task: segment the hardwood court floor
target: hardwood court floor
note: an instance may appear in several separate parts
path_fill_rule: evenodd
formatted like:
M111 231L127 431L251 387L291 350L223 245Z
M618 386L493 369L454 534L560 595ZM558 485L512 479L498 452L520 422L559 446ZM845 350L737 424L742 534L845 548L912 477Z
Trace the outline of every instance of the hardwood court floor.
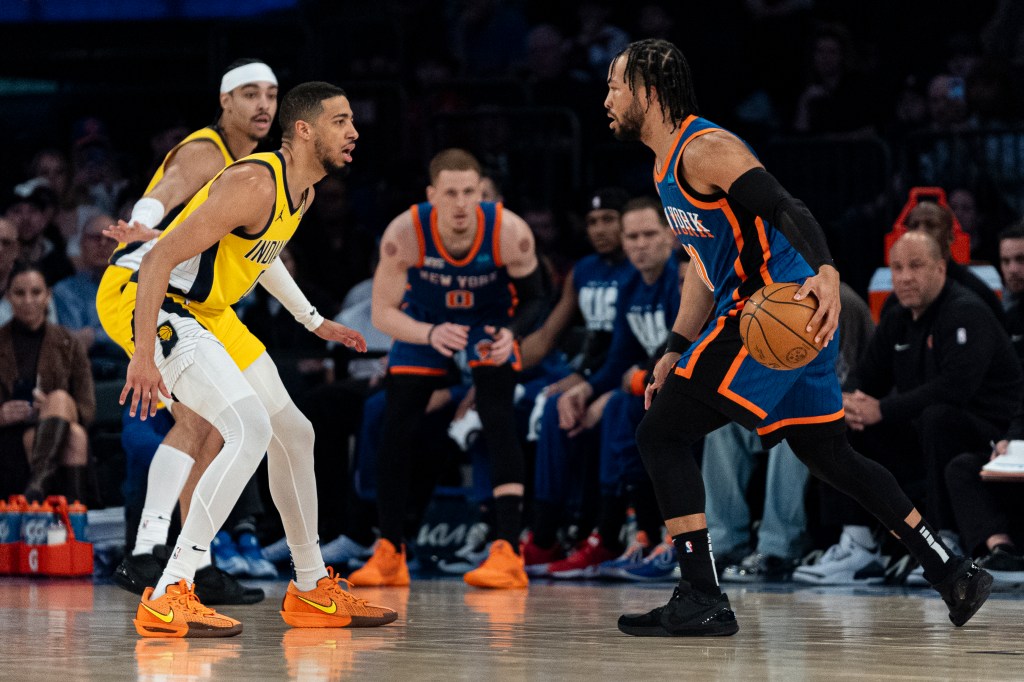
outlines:
M262 604L222 609L245 623L242 636L220 640L142 640L130 623L138 599L112 585L70 581L0 578L0 680L83 680L328 680L358 677L371 680L508 680L553 679L597 681L659 679L739 680L938 680L1004 680L1024 678L1024 595L996 593L967 626L954 629L939 598L930 591L886 588L795 588L785 585L728 590L741 624L739 635L726 638L634 638L619 634L614 625L620 612L645 610L665 601L672 585L533 584L528 591L489 592L473 589L454 579L414 581L412 588L360 589L360 595L400 610L399 621L383 628L356 630L302 630L286 628L277 612L286 582L260 583L270 595Z

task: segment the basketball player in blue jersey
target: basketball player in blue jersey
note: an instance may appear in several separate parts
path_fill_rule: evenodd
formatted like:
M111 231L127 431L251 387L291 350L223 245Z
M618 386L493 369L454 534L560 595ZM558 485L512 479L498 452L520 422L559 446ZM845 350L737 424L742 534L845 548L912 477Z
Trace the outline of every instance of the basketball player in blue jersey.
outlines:
M271 358L230 308L252 289L293 235L314 197L313 185L332 171L350 164L357 135L347 95L329 83L313 82L298 85L281 100L282 148L276 152L251 155L231 165L200 189L147 253L139 269L122 291L117 324L134 330L124 349L132 356L120 402L130 398L129 414L153 415L159 397L171 395L216 427L225 444L198 481L188 515L160 581L143 593L133 624L142 637L225 637L241 633L241 624L201 604L191 584L198 564L259 462L267 453L271 493L282 518L293 563L294 580L288 585L280 613L292 627L353 627L381 625L395 620L395 611L367 604L343 589L339 578L325 567L317 537L317 491L313 467L313 429L289 396ZM363 352L367 348L360 334L329 320L316 327L317 335ZM235 358L251 354L256 357L243 371Z
M378 455L377 481L381 536L370 562L349 577L354 585L409 585L403 540L403 530L415 433L433 389L447 373L453 355L464 351L476 391L476 402L490 459L497 536L483 565L463 576L470 585L495 588L526 588L527 579L518 550L524 473L523 455L515 429L513 397L520 361L517 338L531 329L543 312L542 281L529 225L499 203L481 202L480 164L469 152L450 148L437 154L430 164L427 203L418 204L392 221L382 237L380 259L373 282L372 309L374 327L396 339L389 355L385 420Z
M121 292L156 237L168 226L200 188L235 160L249 155L268 134L277 109L278 85L274 71L260 60L245 58L230 63L222 76L219 91L220 115L212 125L196 130L170 150L149 183L143 197L135 203L129 221L119 221L104 233L120 242L99 288L96 305L101 322L109 333L117 333L115 325ZM187 515L195 485L223 443L215 428L182 404L173 407L174 425L157 449L150 464L145 498L135 546L114 571L115 583L139 595L158 579L165 563L153 550L166 544L171 517L177 501L182 521ZM255 603L263 598L263 589L247 587L214 566L206 555L196 574L196 593L209 604ZM286 306L311 332L322 321L282 264L276 263L259 279L262 286ZM243 371L257 356L233 357Z
M835 372L839 310L839 276L830 258L823 232L802 202L795 199L766 171L746 144L734 135L699 117L689 68L681 51L668 41L651 39L632 43L610 63L605 104L613 133L620 140L640 140L655 152L654 180L673 231L692 260L666 354L658 361L647 394L648 411L637 431L638 446L678 553L682 578L668 603L645 614L622 615L618 629L636 636L686 636L731 635L739 630L735 616L718 585L705 518L703 481L688 448L701 437L733 420L758 431L766 448L785 439L812 473L858 501L904 542L948 606L950 620L961 627L989 597L992 577L967 558L954 556L909 500L888 470L854 451L846 440L840 387ZM749 357L738 332L738 314L749 296L771 282L798 282L797 300L813 294L820 304L808 327L823 350L802 370L770 370Z

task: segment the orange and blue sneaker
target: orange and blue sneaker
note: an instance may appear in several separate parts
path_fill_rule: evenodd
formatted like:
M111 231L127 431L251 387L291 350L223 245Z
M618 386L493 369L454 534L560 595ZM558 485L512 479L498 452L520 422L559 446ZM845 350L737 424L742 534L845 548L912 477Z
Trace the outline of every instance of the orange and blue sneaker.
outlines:
M294 581L290 582L282 604L281 616L289 626L304 628L329 628L372 627L384 625L393 622L397 617L397 612L388 608L372 604L355 596L342 587L340 583L351 584L335 574L332 567L328 567L328 576L320 579L315 589L308 591L300 591Z
M480 566L464 575L464 581L469 584L478 587L500 589L521 589L528 587L528 577L524 568L524 558L516 553L507 540L497 540L492 543L488 557Z
M166 638L197 637L210 638L235 636L242 632L241 622L218 613L214 609L204 606L195 594L194 588L182 579L176 584L169 585L164 595L156 599L151 599L153 588L149 587L144 591L133 623L139 635L145 637L161 637Z
M400 552L395 547L389 540L381 538L377 541L373 554L364 566L351 573L347 581L355 586L410 586L410 579L404 544Z

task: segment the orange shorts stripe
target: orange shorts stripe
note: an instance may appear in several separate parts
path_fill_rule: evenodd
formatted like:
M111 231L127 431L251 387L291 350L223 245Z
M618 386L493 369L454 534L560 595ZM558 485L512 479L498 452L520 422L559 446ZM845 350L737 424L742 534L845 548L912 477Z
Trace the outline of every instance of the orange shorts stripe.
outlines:
M767 416L767 412L749 400L729 389L729 386L737 373L743 361L748 355L747 347L741 347L718 389L719 394L740 405L763 420Z
M409 375L432 376L443 376L447 374L447 370L438 368L431 368L412 366L396 366L388 369L389 374Z
M725 317L719 317L716 323L715 329L708 335L700 345L695 348L685 368L675 367L675 373L688 379L692 378L693 370L698 359L703 351L723 329L725 324Z
M799 417L781 420L768 425L756 428L759 435L765 435L787 426L800 425L821 424L840 420L844 418L845 414L844 409L841 409L833 414L809 417Z

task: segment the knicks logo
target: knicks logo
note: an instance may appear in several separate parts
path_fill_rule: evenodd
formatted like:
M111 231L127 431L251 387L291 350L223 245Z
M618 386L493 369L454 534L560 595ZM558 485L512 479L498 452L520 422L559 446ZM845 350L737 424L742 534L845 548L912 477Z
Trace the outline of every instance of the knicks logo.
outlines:
M244 258L257 264L262 265L269 265L278 257L280 253L287 244L287 240L264 240L260 239L244 256Z

